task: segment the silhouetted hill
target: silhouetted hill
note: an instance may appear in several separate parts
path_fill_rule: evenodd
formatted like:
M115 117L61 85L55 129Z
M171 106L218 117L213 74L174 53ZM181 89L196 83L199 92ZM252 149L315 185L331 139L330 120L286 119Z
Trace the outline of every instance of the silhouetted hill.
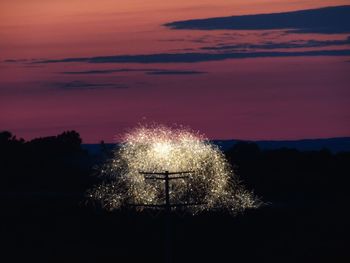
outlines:
M334 153L350 151L350 137L342 137L338 138L313 139L291 140L270 140L248 141L249 142L253 142L257 144L262 150L272 150L276 149L283 148L295 149L301 151L318 151L323 149L327 149ZM238 140L232 139L234 140L214 140L213 142L221 147L223 151L227 150L233 146L238 142L243 140Z
M350 137L341 137L337 138L313 139L291 140L271 140L249 141L245 142L253 142L257 144L262 150L272 150L282 148L296 149L300 151L318 151L322 149L327 149L334 153L342 152L346 151L350 151ZM231 139L233 140L213 140L213 142L220 147L223 151L227 151L232 147L238 142L241 142L245 140ZM82 148L88 151L92 155L100 155L102 150L101 145L99 144L82 144ZM111 143L106 143L105 145L106 149L111 150L118 145Z

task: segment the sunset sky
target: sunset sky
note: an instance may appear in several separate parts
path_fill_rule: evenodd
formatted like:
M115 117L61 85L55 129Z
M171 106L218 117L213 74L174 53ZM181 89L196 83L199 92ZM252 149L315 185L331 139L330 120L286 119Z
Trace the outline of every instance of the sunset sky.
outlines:
M329 21L329 27L315 24L313 18L297 21L287 14L281 20L286 24L297 24L301 27L280 28L285 24L272 28L262 29L255 16L245 17L241 15L268 14L334 6L350 6L350 0L236 0L178 0L174 1L154 0L10 0L1 0L0 8L0 130L8 130L20 137L27 139L58 134L65 130L75 130L80 133L85 143L118 140L120 134L141 123L161 123L171 125L178 124L188 126L205 134L211 139L292 139L338 137L350 136L350 18L338 28L337 21ZM242 28L228 29L210 20L171 26L165 24L177 21L236 16ZM338 8L336 12L348 12L347 7ZM313 27L299 25L310 21ZM250 28L244 27L243 23L249 23Z

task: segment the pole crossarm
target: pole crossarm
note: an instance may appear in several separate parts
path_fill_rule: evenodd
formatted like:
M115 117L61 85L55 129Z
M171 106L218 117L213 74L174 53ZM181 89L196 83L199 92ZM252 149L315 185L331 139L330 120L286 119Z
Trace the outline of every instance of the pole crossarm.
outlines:
M182 203L172 204L170 201L170 184L169 184L171 180L188 179L188 175L184 175L187 174L193 173L193 171L187 171L171 172L167 171L163 172L155 172L139 171L140 174L144 175L144 178L148 180L160 180L164 181L165 191L165 203L163 204L128 204L129 206L140 207L144 207L163 208L167 211L170 212L171 208L176 207L183 207L197 205L201 205L201 203ZM179 175L177 176L168 176L170 175Z
M193 173L193 171L189 171L173 172L166 172L168 171L162 172L149 172L139 171L140 174L149 175L161 175L165 176L165 174L171 175L176 174L184 174Z
M145 179L154 180L165 180L164 177L150 176L145 176ZM187 176L177 176L175 177L169 177L168 180L181 179L185 179L189 177Z

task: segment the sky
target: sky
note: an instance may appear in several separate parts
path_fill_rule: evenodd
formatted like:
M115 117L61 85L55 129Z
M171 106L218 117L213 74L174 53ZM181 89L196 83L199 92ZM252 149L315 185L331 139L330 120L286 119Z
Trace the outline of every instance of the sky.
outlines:
M96 143L102 140L107 142L118 141L123 133L140 124L160 123L172 126L181 125L197 130L213 139L273 140L340 137L350 136L350 0L284 0L215 0L179 0L175 1L153 0L144 1L138 0L1 0L0 8L0 130L8 130L20 137L27 139L58 134L66 130L77 130L85 143ZM292 11L317 9L326 8L301 14ZM327 7L338 6L334 9Z

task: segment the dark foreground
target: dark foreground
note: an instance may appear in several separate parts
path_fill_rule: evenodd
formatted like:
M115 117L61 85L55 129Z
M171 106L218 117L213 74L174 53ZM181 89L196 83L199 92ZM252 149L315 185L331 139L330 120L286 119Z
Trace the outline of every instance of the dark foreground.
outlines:
M271 202L271 205L233 217L220 213L204 214L192 217L176 214L172 215L172 262L283 262L336 262L350 262L349 237L349 217L350 152L333 153L326 149L314 151L300 151L293 149L262 150L254 143L241 142L236 144L224 153L247 188L252 190L266 202ZM56 262L164 262L164 246L165 240L164 215L147 213L139 214L128 212L109 213L85 204L84 192L99 181L95 175L98 168L111 154L104 143L100 144L101 150L99 155L92 155L81 147L81 140L78 133L71 131L55 136L35 139L27 142L14 136L8 132L0 132L0 262L43 262L47 263Z
M2 197L1 234L1 246L3 262L164 262L164 216L147 213L137 215L131 212L110 213L84 206L79 198L63 197L16 197ZM191 217L177 214L172 216L172 254L173 262L350 262L350 254L348 248L348 223L350 218L346 214L347 207L340 204L326 203L321 205L307 205L296 207L286 207L274 205L245 213L236 217L215 213Z

